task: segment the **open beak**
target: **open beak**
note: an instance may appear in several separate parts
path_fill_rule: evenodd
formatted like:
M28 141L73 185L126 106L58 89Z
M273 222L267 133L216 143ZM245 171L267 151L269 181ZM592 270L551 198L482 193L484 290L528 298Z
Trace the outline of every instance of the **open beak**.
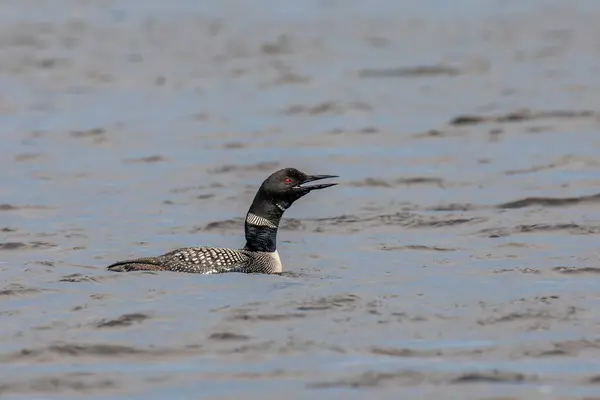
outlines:
M323 189L326 188L337 185L337 183L318 184L314 185L302 186L307 183L325 179L332 178L336 178L339 176L331 175L308 175L304 181L294 187L294 189L302 191L307 193L313 190Z

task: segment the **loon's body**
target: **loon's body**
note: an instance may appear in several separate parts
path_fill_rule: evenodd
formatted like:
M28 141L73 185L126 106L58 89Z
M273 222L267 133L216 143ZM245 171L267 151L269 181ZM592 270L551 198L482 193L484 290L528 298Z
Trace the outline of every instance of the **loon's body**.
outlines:
M293 168L286 168L274 173L266 179L256 193L254 200L246 216L245 225L246 246L238 250L234 249L210 247L190 247L178 249L159 256L134 259L117 262L109 266L108 270L121 272L145 270L158 271L167 271L208 274L232 272L255 273L264 273L269 274L282 272L282 265L276 245L277 234L280 221L284 212L288 208L297 200L313 190L325 188L336 185L335 183L306 186L301 184L323 179L337 177L332 175L319 175L309 176Z

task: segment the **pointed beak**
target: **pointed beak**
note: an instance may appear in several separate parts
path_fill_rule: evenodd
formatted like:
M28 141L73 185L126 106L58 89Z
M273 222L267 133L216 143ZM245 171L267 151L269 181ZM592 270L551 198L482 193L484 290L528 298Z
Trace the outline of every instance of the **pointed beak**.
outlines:
M306 192L314 190L322 189L337 185L337 183L333 183L321 184L306 186L301 186L307 183L325 179L332 178L336 178L339 176L333 175L308 175L304 181L294 187L294 189L300 190Z

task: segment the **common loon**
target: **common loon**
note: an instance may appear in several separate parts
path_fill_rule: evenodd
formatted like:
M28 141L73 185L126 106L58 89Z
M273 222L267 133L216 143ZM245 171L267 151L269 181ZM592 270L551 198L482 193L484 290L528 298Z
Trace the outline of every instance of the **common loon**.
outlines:
M282 272L282 264L276 246L276 241L279 223L285 211L297 200L313 190L322 189L338 184L334 183L301 186L306 183L329 178L336 178L336 175L308 175L294 168L285 168L270 175L262 184L257 192L246 216L245 223L246 245L241 249L206 247L193 247L181 248L156 257L148 257L121 261L108 266L108 270L120 272L145 270L158 271L170 271L190 273L209 274L233 272L273 274Z

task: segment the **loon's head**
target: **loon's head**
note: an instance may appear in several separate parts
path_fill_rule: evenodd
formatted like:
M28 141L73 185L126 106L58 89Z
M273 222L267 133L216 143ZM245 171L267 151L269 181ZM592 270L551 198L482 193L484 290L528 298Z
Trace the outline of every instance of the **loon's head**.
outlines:
M312 182L324 179L339 177L334 175L308 175L294 168L284 168L272 174L263 182L259 191L263 193L267 198L273 201L280 207L287 208L295 201L314 190L322 189L337 185L337 183L318 184L305 186L306 183Z

